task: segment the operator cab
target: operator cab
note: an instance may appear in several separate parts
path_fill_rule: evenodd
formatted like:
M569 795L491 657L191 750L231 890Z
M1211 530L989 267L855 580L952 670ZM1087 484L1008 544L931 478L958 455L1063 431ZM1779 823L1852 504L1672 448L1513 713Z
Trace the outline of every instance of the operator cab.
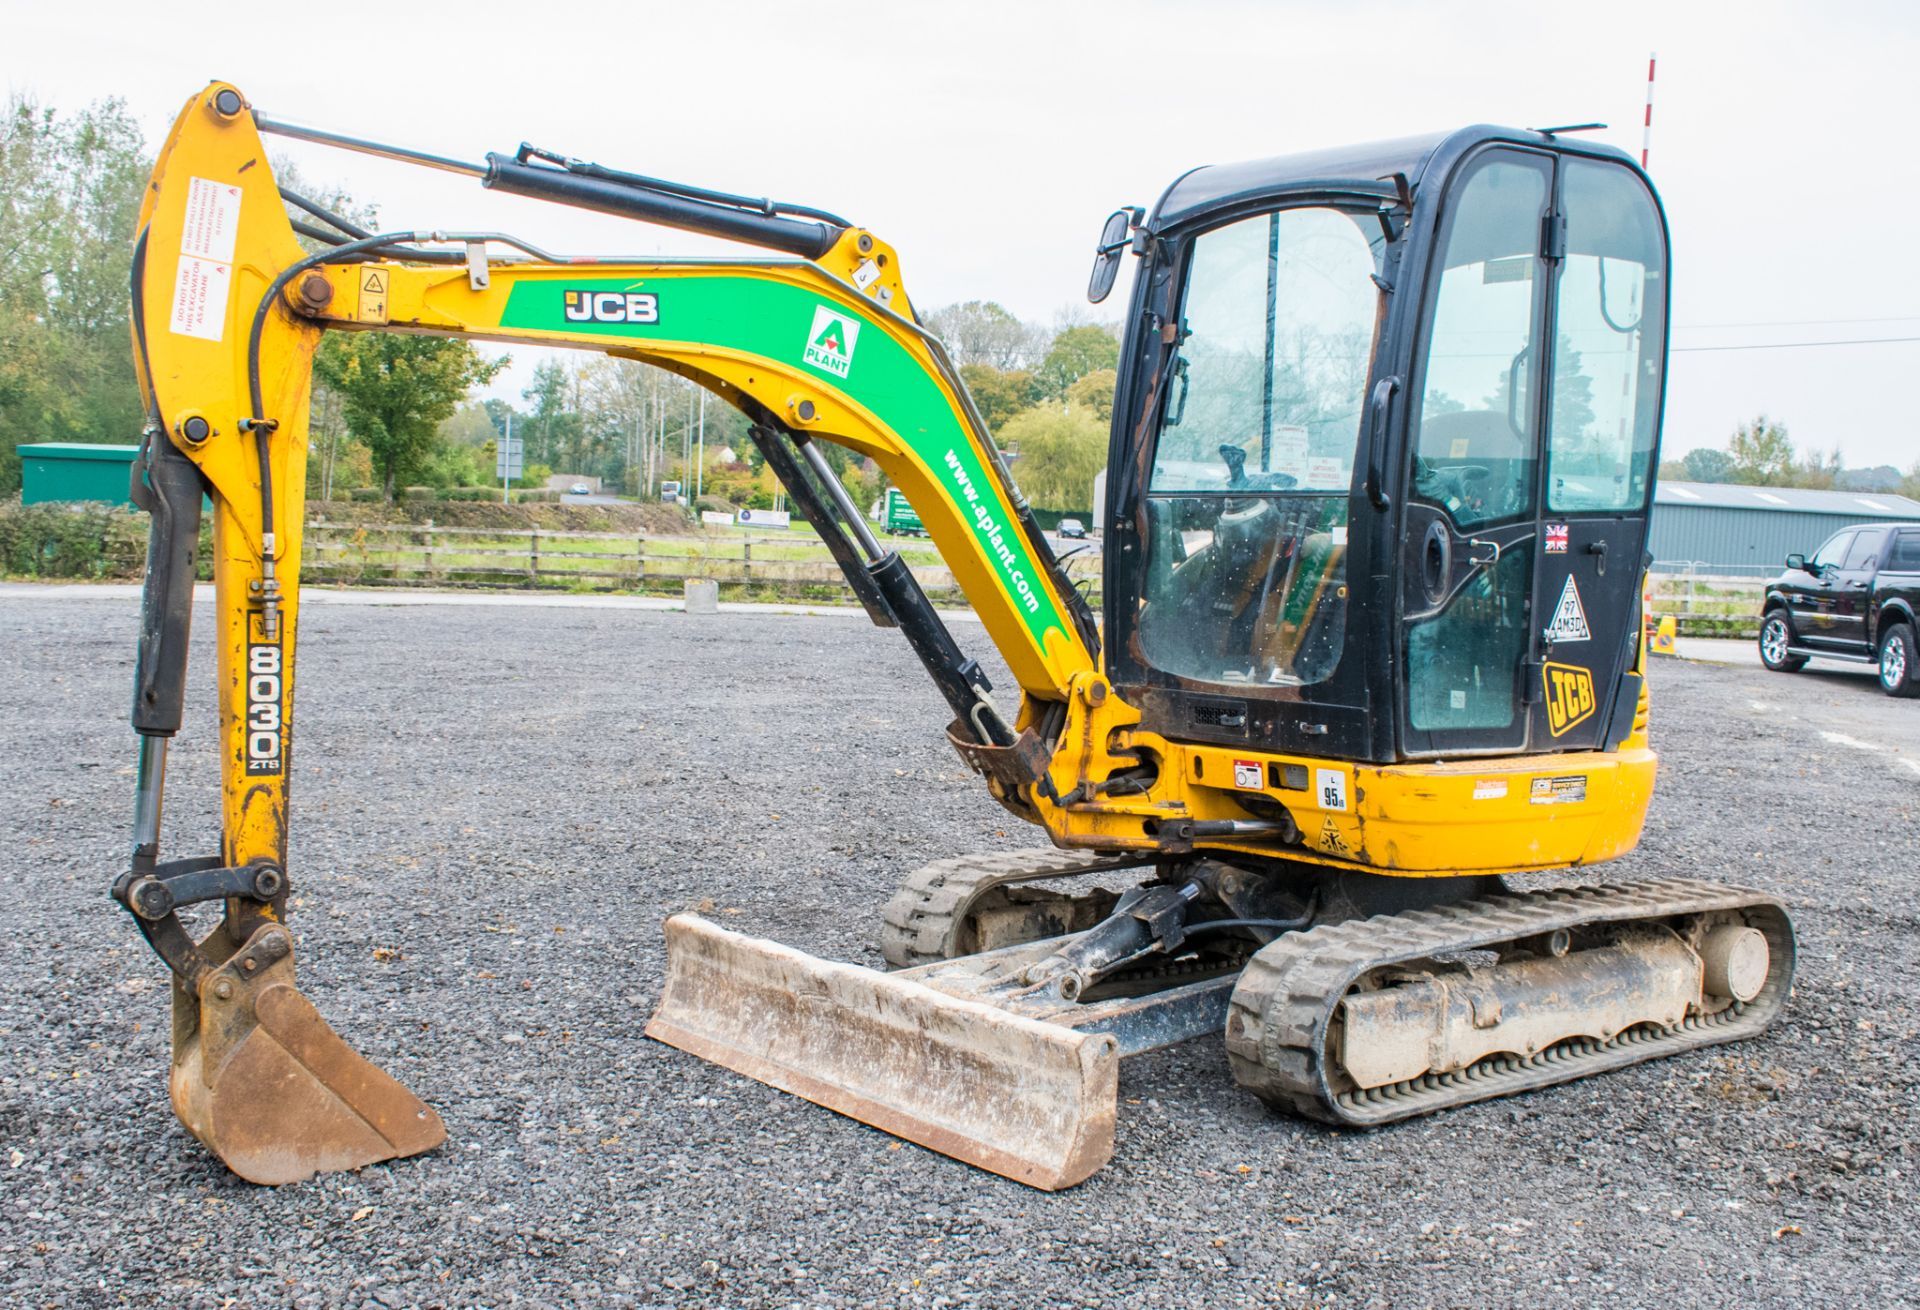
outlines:
M1106 597L1109 676L1151 729L1172 736L1363 760L1610 748L1626 735L1638 697L1636 608L1662 405L1668 271L1664 219L1646 177L1618 150L1544 133L1477 127L1438 137L1191 171L1168 189L1131 243L1143 256L1129 311L1110 455Z

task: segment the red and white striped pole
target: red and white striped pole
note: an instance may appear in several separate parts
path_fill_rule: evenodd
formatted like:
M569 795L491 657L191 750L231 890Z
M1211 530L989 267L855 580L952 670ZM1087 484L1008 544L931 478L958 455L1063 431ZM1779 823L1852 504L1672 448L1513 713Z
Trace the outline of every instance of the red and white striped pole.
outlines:
M1656 59L1654 54L1649 54L1646 100L1643 128L1643 144L1641 162L1644 170L1647 166L1649 157Z

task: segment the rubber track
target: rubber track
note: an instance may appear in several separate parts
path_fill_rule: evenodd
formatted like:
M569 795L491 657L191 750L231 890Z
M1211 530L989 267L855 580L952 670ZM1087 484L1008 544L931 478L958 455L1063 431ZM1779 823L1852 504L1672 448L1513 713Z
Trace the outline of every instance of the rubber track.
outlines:
M983 895L999 886L1141 866L1152 861L1136 856L1117 857L1051 849L965 855L933 862L915 871L901 885L884 909L879 945L888 964L898 969L950 959L953 930Z
M1231 997L1225 1040L1236 1081L1276 1108L1343 1125L1374 1125L1555 1084L1694 1048L1748 1037L1764 1029L1784 1006L1794 971L1794 937L1786 910L1772 898L1741 888L1690 879L1665 879L1520 894L1323 926L1277 939L1254 955ZM1339 1002L1362 975L1382 967L1597 923L1621 923L1734 909L1767 937L1772 959L1768 980L1754 1000L1709 1016L1693 1016L1671 1031L1632 1028L1605 1042L1582 1037L1565 1041L1531 1056L1493 1056L1463 1071L1423 1076L1387 1087L1335 1094L1330 1084L1329 1026Z

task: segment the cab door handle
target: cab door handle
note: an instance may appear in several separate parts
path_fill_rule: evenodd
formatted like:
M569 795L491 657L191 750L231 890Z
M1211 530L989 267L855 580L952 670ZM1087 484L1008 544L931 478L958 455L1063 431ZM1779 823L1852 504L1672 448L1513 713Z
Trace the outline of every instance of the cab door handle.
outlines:
M1389 376L1378 380L1372 394L1369 415L1367 461L1364 488L1369 501L1377 510L1386 511L1392 502L1384 487L1385 448L1387 443L1388 423L1392 399L1401 384L1398 376Z

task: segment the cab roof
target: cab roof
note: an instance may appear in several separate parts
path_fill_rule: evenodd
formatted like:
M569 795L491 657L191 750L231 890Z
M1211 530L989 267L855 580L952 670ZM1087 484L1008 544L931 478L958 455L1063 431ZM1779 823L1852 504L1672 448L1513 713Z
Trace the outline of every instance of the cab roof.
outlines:
M1446 132L1337 147L1256 160L1200 166L1177 178L1161 196L1146 226L1157 233L1198 217L1284 193L1306 190L1392 198L1397 192L1392 176L1402 173L1416 193L1427 170L1437 165L1444 169L1476 146L1497 141L1633 162L1619 149L1581 137L1481 124Z

